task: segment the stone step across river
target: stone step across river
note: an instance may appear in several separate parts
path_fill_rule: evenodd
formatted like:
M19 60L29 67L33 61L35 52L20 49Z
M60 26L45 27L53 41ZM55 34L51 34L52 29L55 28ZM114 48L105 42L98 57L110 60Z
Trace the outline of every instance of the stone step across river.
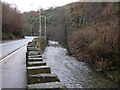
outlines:
M27 67L27 74L29 75L40 74L47 73L51 73L50 67L48 66L33 66L35 67L31 66L33 67Z
M42 83L51 82L56 82L56 81L60 82L60 81L57 76L58 75L53 74L49 73L51 74L45 74L47 73L43 74L39 74L33 75L29 75L28 80L28 84Z
M42 61L37 61L35 62L28 62L27 65L28 67L33 66L45 66L46 64L46 62Z
M45 61L42 59L42 55L41 54L40 49L38 49L35 43L35 40L31 41L33 42L29 42L27 46L26 59L27 75L27 81L28 83L27 88L30 89L39 89L39 88L43 89L47 88L48 90L48 88L53 89L64 89L66 88L64 84L63 86L60 82L59 77L58 79L57 75L53 74L51 74L51 70L49 66L47 66Z
M28 56L34 55L38 55L42 54L38 51L30 51L26 53Z
M30 62L34 61L32 62L37 61L43 61L42 58L36 57L38 58L28 58L27 61L32 61Z
M48 90L46 89L51 90L57 90L55 89L60 90L67 90L65 86L59 82L48 82L44 83L40 83L28 85L28 89L41 89L39 88L43 89L44 87L44 90Z
M32 55L27 57L31 58L39 58L43 56L41 55Z
M30 58L29 54L26 58L26 65L28 68L28 64L30 66L36 65L35 66L40 64L41 66L43 61L42 58L43 57L33 57L32 54ZM44 63L43 62L43 64L44 64Z

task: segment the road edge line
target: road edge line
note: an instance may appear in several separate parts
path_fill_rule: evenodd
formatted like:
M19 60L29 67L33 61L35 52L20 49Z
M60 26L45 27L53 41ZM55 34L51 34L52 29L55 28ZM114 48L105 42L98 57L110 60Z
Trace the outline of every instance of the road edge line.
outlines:
M18 48L11 52L0 60L0 64L1 63L7 58L11 55L13 54L18 50L27 45L27 44L24 45Z

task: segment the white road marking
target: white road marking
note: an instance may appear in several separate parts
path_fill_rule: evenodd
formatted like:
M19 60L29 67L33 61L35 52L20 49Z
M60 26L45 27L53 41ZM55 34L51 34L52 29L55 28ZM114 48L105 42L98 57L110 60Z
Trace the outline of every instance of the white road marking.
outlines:
M1 63L12 55L19 51L22 47L27 46L25 45L24 45L19 48L15 50L4 58L0 60L0 64Z

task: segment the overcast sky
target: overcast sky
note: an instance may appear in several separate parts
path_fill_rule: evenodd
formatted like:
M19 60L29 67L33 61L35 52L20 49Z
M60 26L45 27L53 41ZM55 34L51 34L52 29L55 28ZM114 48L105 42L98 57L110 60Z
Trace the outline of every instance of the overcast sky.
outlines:
M84 2L82 1L87 2L97 2L95 1L100 2L109 2L107 1L112 2L110 1L115 2L120 0L1 0L3 1L13 5L16 5L17 7L21 12L34 10L38 10L38 9L41 5L41 8L47 9L51 7L61 6L72 2L80 1Z
M60 6L73 2L80 1L78 0L1 0L3 1L13 5L16 5L17 7L21 12L26 11L37 10L40 6L45 9L50 8L48 7L53 7Z

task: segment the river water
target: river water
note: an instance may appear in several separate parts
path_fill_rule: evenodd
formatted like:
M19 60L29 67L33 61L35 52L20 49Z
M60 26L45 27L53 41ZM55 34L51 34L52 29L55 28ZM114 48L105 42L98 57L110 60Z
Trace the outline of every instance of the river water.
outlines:
M74 57L70 57L72 56L67 55L67 49L62 47L62 46L58 44L58 42L53 41L49 41L49 44L48 48L47 46L43 55L45 60L47 63L47 65L51 67L52 73L57 74L61 82L62 83L68 87L66 88L112 88L116 87L115 83L113 83L113 82L106 79L105 78L89 68L85 63L79 61Z

